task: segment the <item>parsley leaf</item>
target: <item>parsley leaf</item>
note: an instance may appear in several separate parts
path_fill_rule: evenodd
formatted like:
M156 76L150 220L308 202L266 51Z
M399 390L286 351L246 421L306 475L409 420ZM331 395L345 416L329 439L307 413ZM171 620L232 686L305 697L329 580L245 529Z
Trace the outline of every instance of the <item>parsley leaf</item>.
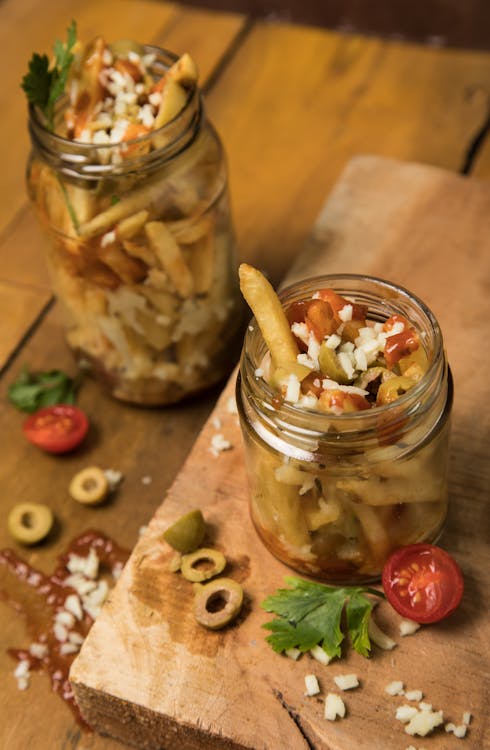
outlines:
M66 44L56 39L54 46L54 62L53 67L49 69L49 61L47 56L34 53L28 65L28 73L23 77L21 85L31 103L39 107L43 112L46 118L48 128L54 130L54 117L56 101L64 92L68 78L70 68L74 59L72 50L76 42L76 22L72 21L67 31L67 40Z
M8 398L20 411L33 412L42 407L54 405L59 403L74 404L78 382L59 370L33 373L24 367L15 382L10 385L8 391Z
M275 613L279 617L262 626L272 632L266 639L275 651L279 652L296 647L304 652L320 644L329 657L341 656L341 646L344 636L341 627L342 614L345 606L347 631L354 650L364 656L368 656L371 647L368 632L368 623L374 603L364 594L384 595L375 589L360 587L334 587L293 577L288 577L284 580L291 587L287 589L280 589L273 595L268 597L261 605L266 611Z

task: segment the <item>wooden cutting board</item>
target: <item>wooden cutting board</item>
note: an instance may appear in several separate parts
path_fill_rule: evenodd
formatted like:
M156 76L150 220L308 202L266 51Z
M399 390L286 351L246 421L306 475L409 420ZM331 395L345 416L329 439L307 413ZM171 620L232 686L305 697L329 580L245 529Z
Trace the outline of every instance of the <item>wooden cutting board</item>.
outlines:
M441 542L462 565L466 587L463 603L450 619L405 638L398 637L398 619L385 603L378 608L377 620L399 644L391 653L374 648L369 661L346 648L344 658L324 667L306 655L296 662L274 653L266 643L261 625L269 618L259 603L277 588L289 571L265 550L256 536L248 516L246 479L237 417L227 410L235 388L232 377L175 482L133 552L120 581L92 629L70 672L77 698L88 721L99 730L141 748L292 750L406 749L409 745L438 749L490 747L490 732L486 718L489 690L488 572L490 568L488 511L489 359L488 351L490 228L490 185L433 168L372 157L359 157L350 162L318 219L305 252L301 254L287 281L327 272L358 272L378 275L406 286L429 303L442 325L455 382L455 395L450 480L451 507L446 531ZM247 601L238 623L223 632L207 632L193 620L191 584L166 569L172 552L159 540L163 530L184 511L200 506L210 526L210 544L224 551L230 563L226 573L243 584ZM403 699L387 696L384 687L393 680L402 680L408 689L422 689L425 700L444 712L445 720L460 724L464 710L474 715L465 743L440 729L426 739L409 737L393 714ZM323 718L323 695L335 688L333 676L353 672L359 676L361 687L344 695L347 718L330 723ZM316 673L322 690L319 698L304 697L304 675ZM233 446L216 457L210 451L211 437L220 432Z

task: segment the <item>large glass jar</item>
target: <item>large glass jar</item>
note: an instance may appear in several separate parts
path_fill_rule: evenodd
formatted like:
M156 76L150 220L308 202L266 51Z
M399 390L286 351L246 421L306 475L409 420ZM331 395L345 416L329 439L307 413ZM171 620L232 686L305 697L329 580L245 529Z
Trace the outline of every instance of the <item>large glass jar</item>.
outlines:
M180 113L165 126L123 143L83 143L63 138L46 129L35 107L30 107L29 122L32 150L27 169L28 191L39 218L49 237L47 261L55 292L64 312L67 341L80 364L100 379L117 399L147 405L173 403L220 380L230 368L235 353L233 345L240 323L240 304L235 265L235 244L228 199L226 166L221 141L205 116L199 89L194 84ZM150 70L159 80L177 58L165 50L144 46L144 53L155 57ZM58 117L63 117L63 100L58 107Z
M363 411L338 414L310 410L284 402L260 375L266 352L265 343L254 319L246 333L237 385L237 398L250 486L250 508L252 520L262 541L274 555L297 571L337 583L356 583L378 579L387 556L399 546L419 542L434 542L440 535L447 513L447 471L449 420L452 402L452 385L438 323L424 303L404 289L378 279L353 275L320 277L299 283L285 290L280 296L285 310L298 301L309 299L319 288L332 288L350 301L369 306L369 320L381 322L396 314L405 316L417 330L429 361L428 369L416 385L391 403Z

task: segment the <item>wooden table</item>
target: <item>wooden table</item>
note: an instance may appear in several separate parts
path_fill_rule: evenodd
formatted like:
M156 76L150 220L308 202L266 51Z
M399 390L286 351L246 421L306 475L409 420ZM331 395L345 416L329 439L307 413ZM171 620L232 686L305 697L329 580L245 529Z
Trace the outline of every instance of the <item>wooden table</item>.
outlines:
M420 47L273 23L253 23L243 16L207 12L148 0L87 0L82 4L69 0L2 0L0 7L0 43L3 77L0 98L2 117L0 204L0 319L3 323L0 338L2 445L0 476L3 518L14 503L27 499L50 503L60 522L59 531L50 544L26 554L31 563L48 572L68 540L94 523L94 512L70 502L66 491L68 480L78 468L93 462L122 471L125 479L114 501L96 512L96 525L129 548L164 497L216 400L218 390L178 407L151 411L131 409L106 398L92 381L83 385L79 405L96 418L96 427L82 452L59 460L40 453L24 441L20 428L23 417L6 402L6 389L25 362L37 370L55 367L73 372L43 263L41 238L25 196L24 167L28 151L25 103L19 84L32 51L49 51L54 37L63 37L70 19L75 16L83 40L102 32L109 40L129 36L181 52L188 50L199 63L209 114L222 136L229 158L233 202L241 258L265 268L275 282L279 281L303 246L318 213L347 160L358 153L371 153L434 165L486 178L490 172L490 140L486 136L490 83L490 54ZM44 675L34 675L28 694L18 692L5 647L23 645L23 623L1 605L0 663L3 699L0 704L0 746L14 750L26 748L116 750L121 744L98 736L81 734L63 703L49 691ZM3 522L0 528L0 548L12 544ZM152 478L151 484L142 484L144 475Z

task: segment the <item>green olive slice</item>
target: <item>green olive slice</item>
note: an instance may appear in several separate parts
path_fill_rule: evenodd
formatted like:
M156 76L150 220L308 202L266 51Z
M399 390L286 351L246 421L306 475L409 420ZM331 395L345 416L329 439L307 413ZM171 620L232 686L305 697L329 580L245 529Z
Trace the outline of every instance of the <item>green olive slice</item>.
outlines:
M191 553L183 556L181 562L181 574L188 580L194 582L202 582L220 574L224 569L226 565L226 560L223 554L219 551L209 548L201 548ZM210 562L209 566L197 568L197 565Z
M202 513L199 509L195 509L184 515L176 521L163 533L163 537L169 545L179 552L184 553L190 553L197 549L202 542L204 538L206 530L206 525Z
M322 342L318 359L321 371L323 375L340 384L347 384L350 382L346 372L341 365L337 355L334 350L327 346L326 342Z
M243 602L243 590L240 584L229 578L223 577L214 580L202 586L195 596L194 603L194 615L200 624L212 630L217 630L223 628L234 620L240 612Z
M47 536L53 525L54 518L51 509L47 506L43 504L33 503L22 503L15 506L10 512L8 516L7 523L8 530L11 536L17 541L23 544L28 545L36 544Z
M376 401L377 405L384 405L394 401L409 390L415 385L415 381L409 377L403 376L396 376L387 380L381 384L378 390Z
M371 394L376 395L377 391L379 388L380 384L396 376L392 371L380 366L371 366L359 375L354 382L354 385L370 392Z
M69 492L72 498L78 502L89 505L96 505L102 502L108 494L109 488L109 482L103 470L95 466L85 468L76 474L72 479L69 486Z

